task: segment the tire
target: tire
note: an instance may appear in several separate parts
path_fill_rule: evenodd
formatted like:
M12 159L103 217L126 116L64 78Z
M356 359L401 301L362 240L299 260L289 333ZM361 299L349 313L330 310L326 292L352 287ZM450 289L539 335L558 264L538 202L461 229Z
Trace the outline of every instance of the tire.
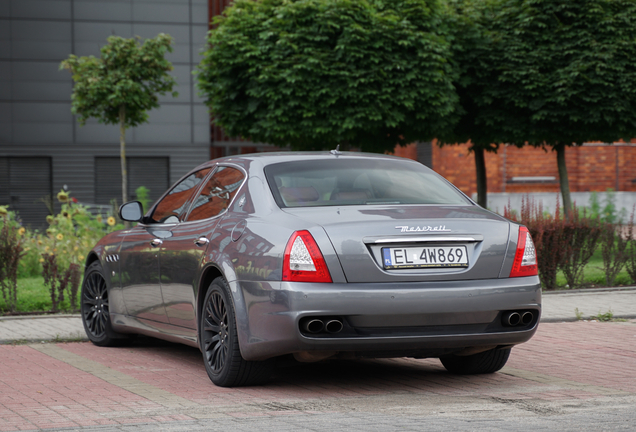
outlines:
M211 381L217 386L226 387L244 386L260 384L268 380L273 369L273 359L262 361L247 361L242 358L238 340L236 318L233 304L227 283L222 277L218 277L211 284L206 293L199 324L199 340L206 370Z
M81 291L81 312L84 328L89 339L94 345L107 347L110 346L119 346L130 339L127 335L118 333L113 330L110 317L109 298L109 287L104 272L100 263L96 261L91 264L86 270Z
M451 373L467 375L474 374L487 374L496 372L503 368L509 357L511 350L509 347L508 349L495 349L468 356L449 356L441 357L440 360L444 367Z

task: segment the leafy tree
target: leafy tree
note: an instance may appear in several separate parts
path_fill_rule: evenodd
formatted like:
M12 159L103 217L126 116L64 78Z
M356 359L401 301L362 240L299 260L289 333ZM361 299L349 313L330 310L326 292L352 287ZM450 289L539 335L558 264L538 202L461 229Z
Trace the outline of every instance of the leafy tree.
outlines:
M254 140L301 149L334 148L336 143L376 152L391 151L395 145L429 139L455 121L458 99L452 83L456 76L456 67L452 61L450 42L452 33L439 0L237 0L216 19L208 38L209 44L199 68L199 87L216 119L229 135L248 137Z
M566 147L593 141L613 142L621 138L630 138L636 134L636 47L634 36L636 32L636 0L494 0L482 3L479 18L488 30L476 50L467 87L469 96L476 109L471 110L473 126L497 132L490 141L551 148L556 152L560 182L566 214L570 213L571 203L565 157Z
M485 152L496 153L503 138L498 127L483 121L479 114L481 109L476 100L482 95L484 83L477 73L480 58L491 46L489 25L492 18L492 1L486 0L449 0L447 10L448 18L455 30L455 37L453 45L453 55L459 67L459 76L454 84L460 100L459 119L451 129L441 130L437 137L439 146L463 143L470 143L469 151L473 153L475 162L478 204L485 208L487 204L487 177L485 161Z
M156 37L144 40L142 44L139 38L128 39L115 36L107 37L108 44L101 48L101 59L93 56L79 57L73 55L61 62L60 69L67 69L72 72L75 83L72 96L72 112L78 115L80 125L84 125L87 120L92 117L105 124L118 124L120 129L120 153L122 173L122 202L128 201L127 192L127 180L125 130L148 121L148 110L159 107L157 94L164 94L172 91L175 81L169 73L173 68L171 63L163 57L172 50L173 37L162 33ZM172 92L173 97L177 96L177 92Z

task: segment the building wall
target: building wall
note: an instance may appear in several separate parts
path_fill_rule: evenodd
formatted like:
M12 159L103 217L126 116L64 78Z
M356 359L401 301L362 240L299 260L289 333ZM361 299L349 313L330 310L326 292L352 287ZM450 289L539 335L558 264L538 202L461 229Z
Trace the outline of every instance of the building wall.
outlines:
M79 201L92 203L95 194L94 157L99 156L119 156L119 131L117 126L105 126L92 119L81 128L70 111L70 97L73 85L70 73L59 69L60 61L72 54L98 56L109 35L152 37L161 32L171 34L175 39L174 51L166 56L173 64L179 97L160 96L161 108L149 111L149 123L127 131L128 156L162 156L170 158L170 182L175 181L192 167L209 159L210 128L207 110L197 93L191 72L200 61L199 50L204 47L208 23L208 1L202 0L0 0L0 157L47 156L52 157L52 192L57 192L65 185Z
M636 191L636 143L617 143L612 145L602 144L588 144L578 147L570 147L566 149L566 160L571 192L605 191L611 189L618 191ZM518 148L513 146L502 146L496 154L487 153L485 157L489 193L518 193L559 192L559 178L555 152L531 147ZM467 144L441 147L433 146L433 168L469 195L476 193L476 187L474 157Z

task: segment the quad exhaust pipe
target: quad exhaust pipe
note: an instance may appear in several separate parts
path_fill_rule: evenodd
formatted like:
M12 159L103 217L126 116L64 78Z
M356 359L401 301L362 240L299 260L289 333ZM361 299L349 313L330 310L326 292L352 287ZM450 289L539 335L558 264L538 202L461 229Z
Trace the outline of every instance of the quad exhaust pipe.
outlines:
M502 324L507 327L524 326L531 324L534 319L534 313L531 311L508 311L503 314L502 319Z
M325 333L336 334L343 330L344 326L343 321L338 318L307 318L302 320L300 325L301 329L304 333L314 334Z
M302 323L302 328L305 332L314 334L317 333L321 332L324 328L324 324L322 320L318 319L308 319L310 320L305 320L303 324Z
M339 333L343 328L343 323L339 320L338 319L334 319L327 322L325 326L325 330L329 333L336 334L334 333Z

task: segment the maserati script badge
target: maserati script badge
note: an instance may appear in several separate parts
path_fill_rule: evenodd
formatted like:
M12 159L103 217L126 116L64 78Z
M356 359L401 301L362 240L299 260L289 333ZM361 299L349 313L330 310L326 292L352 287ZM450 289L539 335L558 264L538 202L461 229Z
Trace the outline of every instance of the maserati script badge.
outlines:
M413 227L405 226L396 226L395 228L400 230L400 232L449 232L452 230L447 229L445 225L441 225L437 226L417 226Z

